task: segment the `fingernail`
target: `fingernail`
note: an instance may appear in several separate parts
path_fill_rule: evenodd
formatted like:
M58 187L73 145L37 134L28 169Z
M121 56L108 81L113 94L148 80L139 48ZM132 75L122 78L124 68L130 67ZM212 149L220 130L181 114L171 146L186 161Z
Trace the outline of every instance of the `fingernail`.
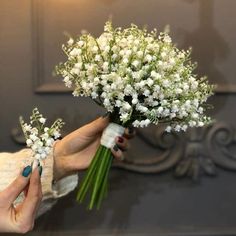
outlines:
M119 149L117 145L114 145L113 149L116 153Z
M38 168L40 176L42 175L42 171L43 169L39 161L38 163Z
M121 137L118 137L118 141L119 143L123 143L124 141L125 140Z
M32 170L34 170L38 165L39 161L38 160L34 160L31 164Z
M128 129L128 133L131 134L134 132L134 128L133 127L129 127Z
M42 170L43 170L41 165L39 166L38 167L38 168L40 176L42 175Z
M109 112L106 112L103 116L102 114L102 118L105 118L109 116Z
M32 168L29 164L29 166L27 166L23 169L22 174L22 176L27 177L31 174L32 170Z

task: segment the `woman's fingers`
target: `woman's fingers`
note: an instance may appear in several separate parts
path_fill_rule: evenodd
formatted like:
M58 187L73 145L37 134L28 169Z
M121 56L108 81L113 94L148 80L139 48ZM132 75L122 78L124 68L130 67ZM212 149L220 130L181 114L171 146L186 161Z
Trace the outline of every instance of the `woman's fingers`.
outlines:
M40 178L40 174L42 170L41 166L37 166L34 168L33 166L33 171L29 178L29 182L27 186L28 189L25 195L25 198L23 202L15 208L15 215L14 217L15 221L15 225L14 232L22 233L26 233L31 230L33 229L36 213L42 198L42 190Z
M134 128L132 127L128 127L130 128L126 128L123 136L128 139L129 139L133 138L136 134L136 132Z
M108 126L109 122L109 116L104 116L106 117L100 117L97 119L80 128L80 135L82 134L88 137L92 137L92 138L96 137L96 136L101 134L104 129Z
M93 142L101 135L102 131L106 128L109 123L109 117L101 117L91 122L72 132L65 137L63 139L56 143L54 150L54 156L62 156L70 155L77 152L81 151L81 150L86 148L87 146Z
M38 208L42 199L42 189L40 177L40 173L42 172L42 168L43 167L39 166L35 168L30 178L30 181L27 194L23 203L20 209L21 220L26 223L27 226L31 228L30 229L33 227L34 219Z
M111 147L111 151L113 155L116 159L117 160L121 161L124 160L124 155L120 148L119 148L117 144L116 143L112 149Z
M3 191L1 196L5 198L6 199L5 203L9 205L9 206L12 205L12 204L18 196L25 188L29 182L29 179L32 171L32 167L30 166L26 166L22 171L20 176L19 176Z
M116 136L115 142L116 142L115 146L111 149L112 153L117 160L123 161L124 159L124 154L123 152L129 149L129 139L133 138L136 134L136 132L134 128L132 127L128 128L126 128L123 136L117 137Z
M129 143L128 139L127 139L124 137L123 137L119 136L121 137L116 137L115 142L116 140L116 145L117 145L120 150L121 148L121 151L125 151L129 149Z
M135 137L135 131L136 130L127 128L123 136L116 137L115 142L116 142L115 146L111 149L113 155L116 159L121 161L124 160L124 154L123 152L129 149L129 139L131 139L134 135Z

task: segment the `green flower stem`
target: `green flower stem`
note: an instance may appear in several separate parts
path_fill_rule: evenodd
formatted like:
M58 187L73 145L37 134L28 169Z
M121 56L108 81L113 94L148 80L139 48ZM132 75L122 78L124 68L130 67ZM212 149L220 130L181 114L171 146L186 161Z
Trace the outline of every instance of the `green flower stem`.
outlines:
M113 160L113 157L110 151L108 154L107 152L107 157L108 161L104 171L105 172L104 177L101 183L98 194L96 195L98 195L96 204L97 208L97 210L99 210L102 202L102 199L103 201L106 197L108 188L108 179L111 165Z
M97 163L99 163L99 160L102 155L101 154L103 147L100 145L95 155L95 156L92 161L85 177L82 184L80 189L77 195L77 201L81 203L83 200L86 193L87 192L92 180L94 175L96 174L96 170L98 166Z
M89 188L93 182L94 178L95 178L96 172L98 166L97 163L91 170L90 175L87 179L85 184L84 182L84 187L80 194L79 199L76 200L80 202L78 203L82 203L87 192L88 192ZM95 158L99 159L99 156L95 157Z
M106 172L103 180L102 181L102 182L99 195L97 203L97 210L99 210L101 206L102 200L106 197L107 193L108 185L108 178L111 165L113 160L113 155L112 157L111 152L109 152L107 156L108 160L109 160L107 165L105 171Z
M104 152L104 154L102 160L99 164L100 164L98 169L97 171L96 180L95 178L95 183L92 194L91 200L89 205L89 209L92 209L95 203L97 198L97 194L100 188L104 174L105 174L105 170L109 160L109 158L107 158L107 154L108 154L110 150L107 147Z
M96 206L97 209L100 209L101 204L107 193L108 183L108 179L110 168L112 163L113 157L111 153L111 150L107 148L104 146L100 145L92 161L83 181L80 189L77 195L77 200L80 204L84 201L86 194L87 196L91 189L91 193L90 200L88 207L89 210L93 209Z
M104 189L103 185L106 186L107 186L107 178L106 178L108 174L108 172L107 174L109 168L108 168L110 161L110 153L107 152L105 156L102 158L106 158L106 165L105 163L103 170L103 174L101 175L103 175L100 180L100 184L97 191L96 196L96 198L94 202L94 205L90 207L94 207L95 204L98 210L99 208L99 202L103 200L104 198Z
M107 164L106 151L105 148L103 154L102 159L103 157L104 161L100 161L99 166L97 169L96 174L93 181L94 185L93 186L90 200L89 207L88 207L90 210L94 208L94 207L97 203L97 201L99 197L99 193L101 188L101 184L104 178L105 174L104 170L104 166L108 165Z

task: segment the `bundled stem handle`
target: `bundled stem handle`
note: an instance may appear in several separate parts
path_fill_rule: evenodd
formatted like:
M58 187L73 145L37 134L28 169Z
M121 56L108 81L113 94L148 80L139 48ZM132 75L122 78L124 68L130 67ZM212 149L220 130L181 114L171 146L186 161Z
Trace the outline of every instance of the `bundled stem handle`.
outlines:
M87 192L91 191L91 195L89 204L88 208L91 210L96 205L97 209L99 209L101 205L102 201L105 197L107 192L108 184L108 178L109 172L112 162L113 157L110 149L115 145L115 137L124 135L125 128L115 123L110 123L103 132L101 139L101 143L86 174L85 178L84 178L77 196L77 201L81 204L84 200L85 196Z
M108 148L113 148L115 144L115 138L118 136L122 136L124 134L125 128L120 125L119 125L115 123L110 123L105 129L103 132L101 139L101 145L102 145Z

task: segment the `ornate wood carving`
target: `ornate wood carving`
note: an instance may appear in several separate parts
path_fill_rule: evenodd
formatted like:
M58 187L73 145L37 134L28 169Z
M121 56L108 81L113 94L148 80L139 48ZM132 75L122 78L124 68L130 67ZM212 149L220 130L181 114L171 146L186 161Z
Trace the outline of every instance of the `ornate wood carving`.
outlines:
M115 162L113 167L116 167L131 171L148 174L153 173L158 173L169 170L173 170L176 177L180 177L189 176L195 181L199 180L199 177L203 174L214 176L216 175L216 169L215 165L230 170L236 170L236 157L235 153L236 145L236 131L230 126L223 123L215 123L208 127L190 129L185 133L167 133L164 131L164 127L161 126L151 129L152 136L148 135L142 130L137 130L137 135L136 139L138 139L149 148L156 150L156 154L153 158L147 155L137 156L133 158L128 157L122 162ZM12 137L15 142L19 144L24 144L24 139L23 135L19 129L16 128L12 130ZM66 135L68 131L63 134Z
M236 170L236 151L235 153L236 136L235 129L229 125L222 123L217 123L212 127L207 136L207 145L209 154L213 162L219 166L230 170Z
M157 173L173 168L181 159L184 152L184 144L182 139L176 134L170 134L165 132L163 127L159 126L161 127L155 128L153 140L148 139L143 133L141 129L137 131L137 135L140 139L151 147L153 147L161 151L161 154L153 158L147 156L143 156L143 158L139 158L131 160L127 159L126 158L124 162L116 163L115 166L118 167L129 170L144 173Z
M175 169L175 175L178 177L187 176L185 175L192 177L192 179L196 181L198 180L201 173L204 173L208 175L213 176L216 174L216 171L214 163L212 159L211 158L210 152L208 148L212 148L206 145L209 131L212 129L212 126L208 127L191 129L182 137L186 140L184 142L185 146L184 150L184 154L181 161L178 163Z
M161 150L161 154L156 156L156 158L150 160L148 156L143 157L142 161L137 161L135 160L131 161L128 159L122 163L118 163L115 165L121 168L138 172L147 173L157 173L168 170L173 169L176 177L190 176L194 181L198 180L202 173L212 176L216 175L216 171L214 159L211 154L211 149L215 147L206 144L213 142L212 141L215 137L215 132L211 135L212 130L216 131L222 127L215 123L212 127L190 129L185 133L179 133L169 134L165 133L163 127L156 127L155 134L156 148ZM138 132L138 136L146 143L148 143L150 147L154 145L148 139L143 136L142 132ZM224 155L221 155L221 158L224 159Z

